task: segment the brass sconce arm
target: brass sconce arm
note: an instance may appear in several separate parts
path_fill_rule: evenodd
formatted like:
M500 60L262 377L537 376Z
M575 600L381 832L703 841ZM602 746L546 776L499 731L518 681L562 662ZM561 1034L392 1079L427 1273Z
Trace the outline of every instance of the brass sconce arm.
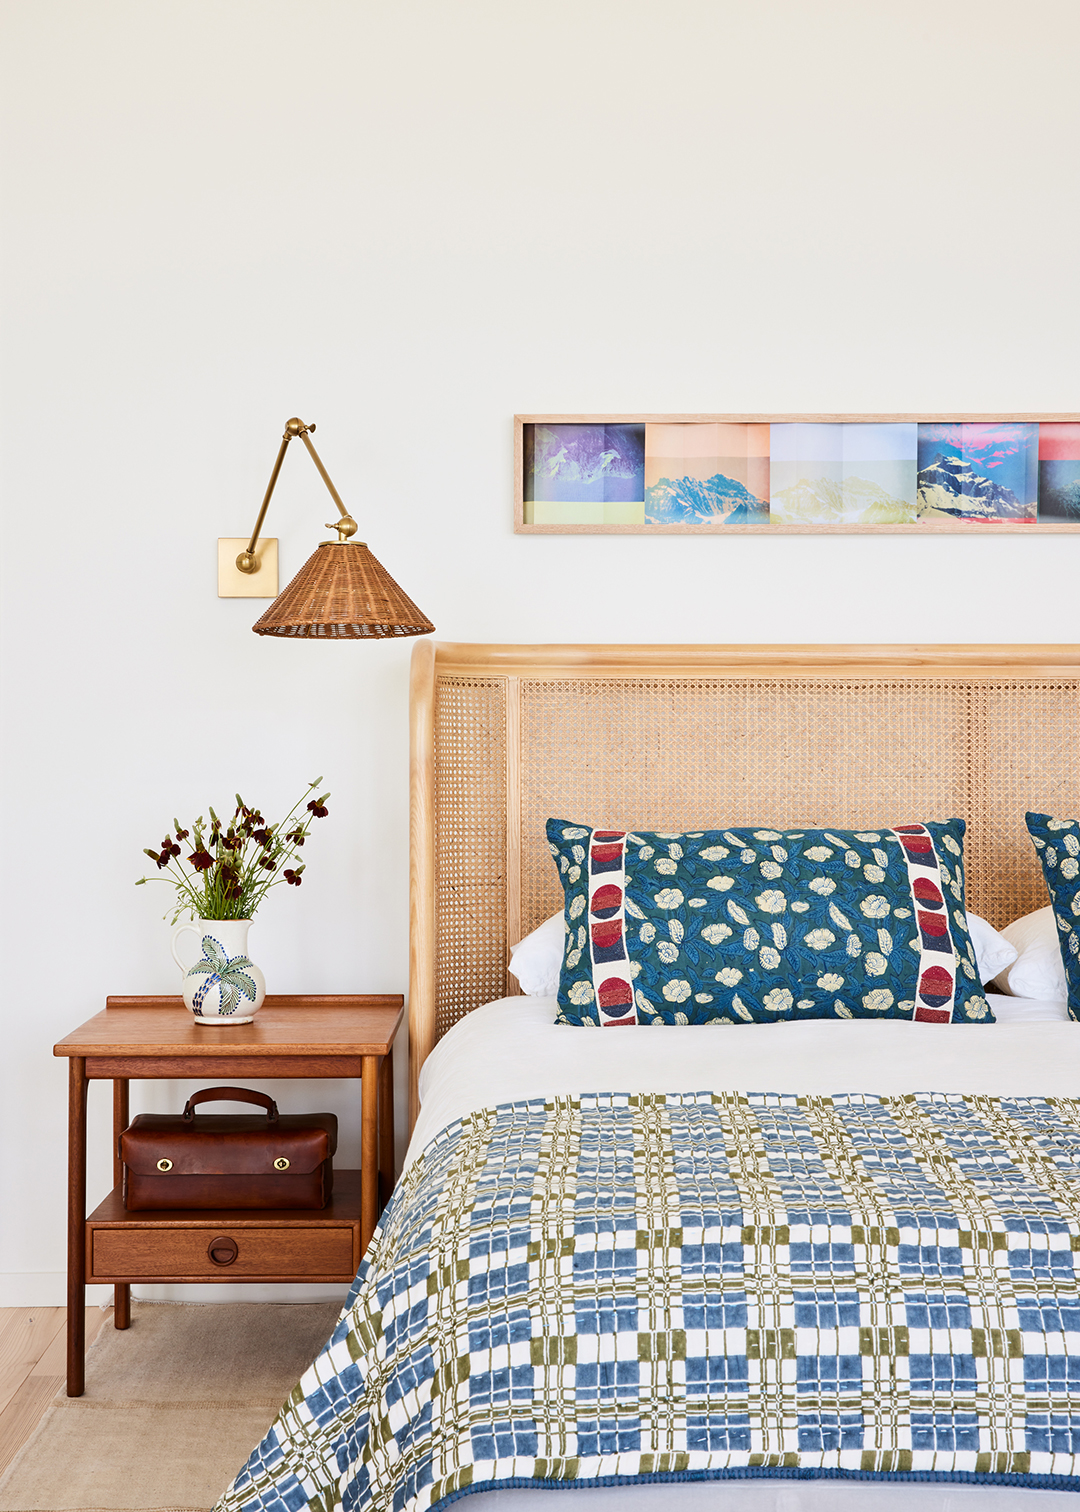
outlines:
M345 542L356 533L358 526L346 509L310 438L310 433L316 429L314 423L307 425L295 416L287 421L281 443L258 516L247 548L236 557L236 568L249 575L258 571L258 561L254 552L289 443L298 436L302 439L317 469L340 512L341 520L326 527L337 529L339 542Z

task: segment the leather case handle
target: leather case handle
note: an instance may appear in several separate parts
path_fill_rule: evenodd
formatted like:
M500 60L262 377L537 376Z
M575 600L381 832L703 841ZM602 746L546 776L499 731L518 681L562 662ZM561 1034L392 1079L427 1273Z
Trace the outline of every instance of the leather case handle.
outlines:
M195 1118L194 1110L197 1105L207 1102L218 1101L236 1101L254 1104L265 1109L268 1116L268 1123L273 1124L278 1121L278 1110L276 1102L266 1094L250 1089L235 1087L215 1087L202 1089L192 1095L188 1100L183 1111L183 1119L188 1122L193 1122Z

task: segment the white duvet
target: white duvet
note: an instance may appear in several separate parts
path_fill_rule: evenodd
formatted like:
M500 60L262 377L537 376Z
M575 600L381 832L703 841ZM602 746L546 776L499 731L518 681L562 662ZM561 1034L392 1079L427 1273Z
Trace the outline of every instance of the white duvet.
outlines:
M1080 1025L1068 1020L1064 1005L989 995L998 1022L992 1025L941 1025L865 1020L743 1025L635 1027L622 1032L557 1025L555 998L515 997L488 1004L455 1025L430 1055L420 1075L421 1111L406 1158L411 1160L440 1128L476 1108L533 1097L590 1091L669 1091L732 1090L822 1093L932 1091L1080 1095ZM468 1512L546 1512L615 1512L935 1512L1080 1512L1080 1497L1074 1493L959 1484L764 1480L566 1490L509 1489L468 1497Z

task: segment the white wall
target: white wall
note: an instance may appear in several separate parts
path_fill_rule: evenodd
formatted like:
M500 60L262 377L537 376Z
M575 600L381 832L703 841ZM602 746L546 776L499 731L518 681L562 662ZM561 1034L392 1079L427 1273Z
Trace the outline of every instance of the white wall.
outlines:
M215 538L250 529L285 418L316 420L322 456L373 549L448 638L490 640L1074 640L1077 538L526 538L511 533L511 416L515 411L1078 410L1078 9L1072 0L666 0L305 0L13 0L3 7L4 343L4 963L0 1304L62 1301L66 1077L50 1046L113 994L176 990L161 890L131 886L166 826L240 790L275 815L319 772L334 794L302 888L267 903L250 941L275 990L405 990L408 646L286 644L250 634L261 605L215 598ZM290 456L269 518L289 577L312 550L333 510L303 453ZM108 1095L92 1089L90 1193L108 1186ZM355 1156L356 1118L345 1087L321 1089L346 1122L345 1154ZM138 1107L172 1107L182 1088L143 1086ZM601 561L614 590L595 605L584 586ZM310 1085L285 1089L288 1107L311 1106Z

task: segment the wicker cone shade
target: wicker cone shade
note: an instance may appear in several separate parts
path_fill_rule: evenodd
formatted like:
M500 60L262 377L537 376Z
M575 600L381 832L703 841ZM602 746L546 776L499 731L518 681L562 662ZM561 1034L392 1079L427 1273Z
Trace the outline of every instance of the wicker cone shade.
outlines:
M324 542L253 627L255 634L334 639L402 637L430 633L435 628L396 583L362 542Z

